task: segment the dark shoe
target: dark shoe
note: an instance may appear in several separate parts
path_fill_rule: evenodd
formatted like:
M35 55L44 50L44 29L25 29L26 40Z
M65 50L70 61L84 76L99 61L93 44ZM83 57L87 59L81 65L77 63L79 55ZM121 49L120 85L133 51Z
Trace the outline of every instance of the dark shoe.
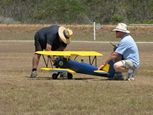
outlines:
M124 80L124 78L121 72L116 72L114 75L113 80Z

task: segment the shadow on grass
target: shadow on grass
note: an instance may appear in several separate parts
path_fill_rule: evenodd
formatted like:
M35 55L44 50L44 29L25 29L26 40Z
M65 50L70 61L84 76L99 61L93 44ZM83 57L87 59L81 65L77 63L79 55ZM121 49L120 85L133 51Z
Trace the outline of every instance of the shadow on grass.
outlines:
M73 78L73 80L93 80L95 78Z
M32 78L28 76L24 76L29 80L52 80L52 78L50 77L40 77Z
M79 80L77 81L81 80L79 81L83 80L87 80L98 81L127 81L125 80L120 80L108 79L104 77L103 79L97 78L99 79L95 78L88 77L82 78L75 78L69 79L65 77L60 77L56 79L52 79L52 77L41 77L31 78L28 76L24 76L27 78L29 79L27 80L77 80L75 81Z
M88 77L84 78L75 78L69 79L65 77L60 77L56 79L52 79L52 77L41 77L31 78L28 76L24 76L27 78L29 79L27 80L94 80L96 78L86 78Z

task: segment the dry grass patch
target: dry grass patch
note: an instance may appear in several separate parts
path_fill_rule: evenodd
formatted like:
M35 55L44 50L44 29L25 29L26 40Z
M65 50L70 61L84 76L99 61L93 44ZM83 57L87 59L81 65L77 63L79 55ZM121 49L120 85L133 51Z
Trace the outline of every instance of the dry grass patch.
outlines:
M0 40L33 40L33 37L36 31L43 27L49 26L45 24L44 25L38 24L4 24L0 24ZM129 29L131 32L136 41L153 41L153 34L152 32L153 26L146 26L138 25L140 26L131 25L130 24ZM74 33L73 40L77 41L78 40L93 40L93 26L92 24L90 25L63 25L70 28L74 31ZM96 40L99 41L117 41L119 40L115 39L115 33L110 31L116 26L114 25L103 25L103 28L99 30L96 31Z
M63 115L98 115L102 114L111 115L121 115L125 114L129 115L148 115L153 114L153 86L152 69L153 65L151 59L152 61L152 51L153 47L152 44L139 44L140 53L141 59L141 65L136 75L136 79L134 82L122 81L110 81L100 77L90 76L79 74L74 75L74 79L72 80L62 79L64 80L49 80L50 73L46 72L39 71L39 78L33 79L27 78L30 74L31 68L31 64L33 52L33 43L29 43L25 42L21 43L9 42L0 42L0 53L1 51L0 61L0 114L5 115L23 115ZM112 49L109 44L101 44L73 43L67 48L70 50L93 50L93 48L97 51L105 53L102 59L104 59L108 56ZM41 61L40 66L44 65ZM99 63L101 62L101 59L98 59Z

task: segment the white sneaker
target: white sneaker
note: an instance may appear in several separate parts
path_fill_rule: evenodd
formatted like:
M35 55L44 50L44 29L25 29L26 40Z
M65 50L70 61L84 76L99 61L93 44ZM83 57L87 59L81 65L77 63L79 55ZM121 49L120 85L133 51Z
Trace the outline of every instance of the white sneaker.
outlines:
M129 81L133 81L134 79L134 70L133 69L129 69L128 72L127 80Z
M36 78L37 76L37 71L32 71L30 77L31 78Z
M134 81L134 77L130 77L132 78L128 78L128 81Z

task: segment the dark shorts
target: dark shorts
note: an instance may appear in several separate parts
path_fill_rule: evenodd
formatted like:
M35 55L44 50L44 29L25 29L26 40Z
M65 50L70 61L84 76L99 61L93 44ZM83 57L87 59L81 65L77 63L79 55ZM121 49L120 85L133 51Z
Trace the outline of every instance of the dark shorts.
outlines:
M45 41L42 39L38 32L37 32L34 37L34 41L35 39L34 43L35 47L35 51L41 51L45 49L46 47Z

